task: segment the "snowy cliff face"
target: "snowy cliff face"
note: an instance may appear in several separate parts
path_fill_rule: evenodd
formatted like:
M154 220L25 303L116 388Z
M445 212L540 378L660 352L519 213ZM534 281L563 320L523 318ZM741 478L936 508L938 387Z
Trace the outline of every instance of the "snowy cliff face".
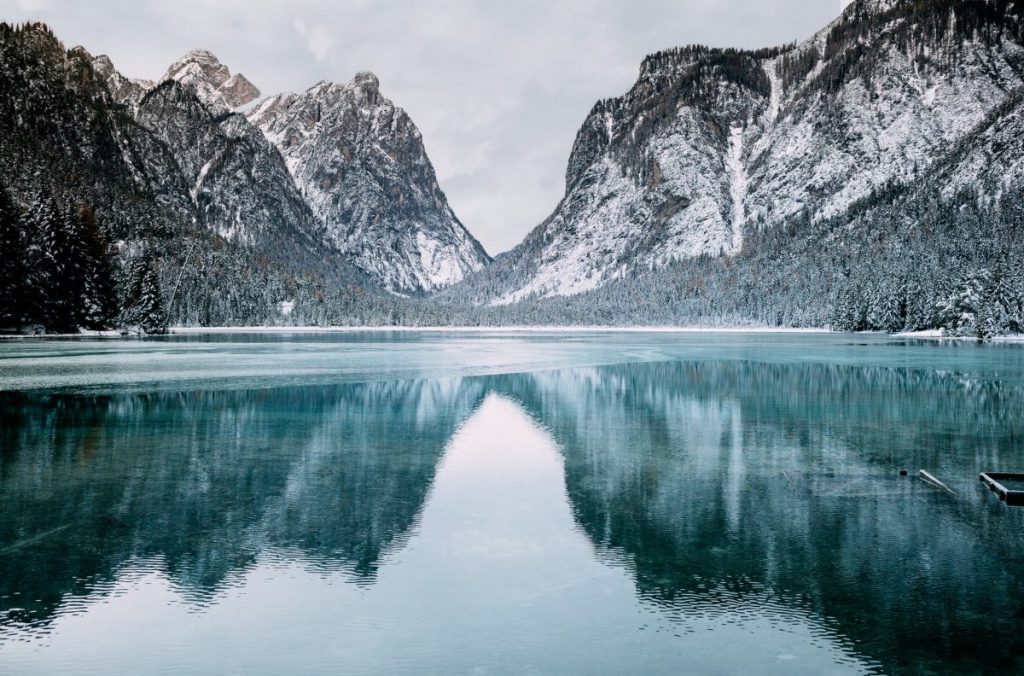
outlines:
M947 190L973 185L989 174L988 184L1022 179L1021 160L1001 144L1020 144L1006 126L1020 127L1014 93L1024 85L1021 10L1015 0L857 0L833 23L806 42L785 48L748 52L694 47L665 51L645 59L636 85L623 97L598 102L580 130L568 165L565 196L555 212L508 256L518 275L493 302L506 304L529 296L569 295L595 288L632 270L659 266L672 260L703 255L733 255L742 250L745 231L776 226L800 213L816 220L843 215L853 203L884 187L910 182L946 162Z
M480 269L490 261L483 249L456 218L439 186L418 131L406 113L381 95L376 77L364 72L345 85L322 82L302 94L280 94L259 104L248 116L280 150L297 185L324 228L327 241L351 257L356 266L387 289L400 293L428 292L460 281L467 273Z
M201 101L215 111L219 113L246 105L259 97L261 91L241 74L232 75L229 69L211 52L204 50L191 50L168 68L161 81L174 80L179 82L198 96Z
M293 275L312 274L333 284L366 284L366 277L352 266L345 254L326 244L320 225L294 183L280 153L244 115L227 110L223 92L213 106L203 101L197 92L199 81L168 79L156 84L128 79L104 56L93 57L81 46L66 53L58 40L42 25L12 28L0 23L0 82L11 95L0 108L0 136L14 142L0 145L0 181L22 205L34 203L40 194L53 196L59 205L87 204L94 210L110 241L161 240L160 248L172 251L191 238L227 243L233 252L243 251ZM202 72L193 57L186 57L170 70L176 74ZM207 77L225 92L232 79L222 65ZM211 55L202 61L207 67L218 61Z
M136 109L136 121L171 152L201 222L223 238L246 246L259 248L265 245L268 238L293 237L309 242L319 237L318 225L291 179L281 156L242 115L231 113L216 114L185 86L174 80L166 80L146 94Z
M96 77L103 81L113 100L133 108L137 106L148 90L155 86L152 81L127 78L118 71L108 56L102 55L92 58L84 48L78 46L76 49L80 55L90 60Z

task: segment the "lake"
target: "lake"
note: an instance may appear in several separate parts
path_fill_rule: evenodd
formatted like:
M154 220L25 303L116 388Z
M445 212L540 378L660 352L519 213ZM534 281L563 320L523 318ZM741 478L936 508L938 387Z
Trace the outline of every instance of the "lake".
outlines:
M0 674L552 673L821 674L1024 672L1024 508L1006 507L977 480L979 472L1024 470L1024 347L917 341L877 335L696 333L349 332L343 333L186 335L142 340L11 340L0 342ZM925 468L956 492L949 494L916 478Z

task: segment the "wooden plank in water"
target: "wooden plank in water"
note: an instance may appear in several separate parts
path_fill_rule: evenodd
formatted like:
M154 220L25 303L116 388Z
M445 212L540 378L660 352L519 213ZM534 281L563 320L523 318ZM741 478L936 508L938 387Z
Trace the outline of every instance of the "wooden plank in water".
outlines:
M922 468L919 472L920 478L926 482L949 493L951 495L956 495L956 493L944 483Z
M1017 490L1006 485L1008 482L1020 483L1024 483L1024 473L998 472L987 472L981 474L979 478L984 483L1004 501L1009 505L1014 506L1024 506L1024 490Z

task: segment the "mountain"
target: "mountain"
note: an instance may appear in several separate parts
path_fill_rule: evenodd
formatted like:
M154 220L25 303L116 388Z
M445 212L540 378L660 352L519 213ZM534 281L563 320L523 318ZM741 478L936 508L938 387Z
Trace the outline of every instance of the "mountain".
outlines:
M281 94L267 99L250 112L249 119L280 149L299 188L325 229L326 241L351 257L355 265L392 292L407 293L430 291L461 281L466 274L481 269L491 261L481 246L457 219L438 184L419 132L407 114L381 94L378 79L371 73L361 73L345 85L322 82L301 94Z
M192 50L170 66L160 81L176 80L191 90L209 107L218 112L243 106L257 99L260 95L260 90L241 74L232 75L228 67L221 63L215 55L205 50Z
M321 83L301 94L279 94L254 105L257 88L206 51L188 52L158 83L129 79L108 58L65 47L42 25L0 26L0 191L0 327L43 327L277 324L469 325L550 324L793 326L886 331L936 329L983 338L1024 329L1024 0L854 0L835 21L805 42L755 51L690 46L662 51L644 59L637 82L626 94L597 102L575 138L561 203L517 248L491 261L455 216L439 186L419 133L407 114L382 95L377 78L364 72L345 85Z
M51 255L58 241L77 251L85 244L80 229L87 228L108 259L99 268L111 269L124 303L131 270L140 258L157 271L170 320L177 323L261 323L281 321L281 302L297 302L300 317L323 314L317 306L328 296L340 307L372 307L373 286L343 253L323 241L322 229L290 177L282 156L243 115L203 102L195 91L207 88L194 76L199 66L176 69L186 81L166 80L154 85L124 78L106 57L92 57L83 47L67 51L45 25L0 26L0 86L6 93L0 106L0 188L14 205L0 227L16 236L10 257L23 260L31 272L4 293L19 310L0 308L4 326L35 323L53 327L52 315L42 308L59 296L64 305L87 301L64 298L74 288L53 296L54 287L68 286L81 266L77 254ZM61 312L61 329L74 328L74 313ZM224 99L231 76L220 85L217 95ZM219 82L224 72L216 72L209 81ZM117 323L110 315L99 325Z
M834 23L803 43L756 51L687 47L662 51L643 60L637 82L625 95L597 102L578 133L567 167L565 195L553 213L515 249L470 285L469 300L502 304L529 298L579 294L638 273L701 257L734 258L746 250L751 236L799 220L816 224L846 220L857 204L895 186L919 186L926 180L950 200L963 189L979 190L992 205L1022 177L1020 94L1024 85L1022 3L1012 0L855 0Z

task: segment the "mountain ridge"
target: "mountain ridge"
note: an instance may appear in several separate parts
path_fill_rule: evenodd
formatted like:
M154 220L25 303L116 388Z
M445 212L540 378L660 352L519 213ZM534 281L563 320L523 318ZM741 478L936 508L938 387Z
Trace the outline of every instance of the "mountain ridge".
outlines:
M755 51L691 46L661 50L642 59L635 84L623 95L597 101L578 131L566 166L565 193L554 211L513 250L490 259L447 204L414 123L382 93L376 76L362 72L345 84L322 82L298 94L276 94L245 110L201 100L234 77L210 52L190 52L172 70L182 76L154 84L124 78L106 58L63 48L47 30L1 33L0 77L19 93L0 106L0 127L10 132L0 147L6 166L0 177L29 221L47 211L32 203L41 187L66 201L93 204L102 230L116 242L122 264L150 251L173 322L189 324L274 323L423 325L587 324L815 326L854 330L942 330L981 337L1024 330L1024 54L1024 3L1019 0L855 0L835 21L802 42Z
M567 165L565 195L551 215L506 256L514 262L516 283L486 282L500 291L473 301L505 304L536 296L572 295L597 288L628 273L699 256L736 256L749 229L776 226L810 208L815 220L843 214L853 203L894 181L914 181L916 174L965 137L1023 84L1019 4L1011 0L855 1L833 22L805 41L775 48L743 50L690 46L660 51L643 59L636 84L624 95L597 102L580 129Z
M328 239L368 274L382 281L387 289L401 293L429 292L462 280L467 272L478 271L491 259L455 215L437 181L419 132L407 114L382 95L378 78L370 72L360 72L344 85L322 81L300 94L282 93L261 101L247 116L284 155L291 173L326 230Z

